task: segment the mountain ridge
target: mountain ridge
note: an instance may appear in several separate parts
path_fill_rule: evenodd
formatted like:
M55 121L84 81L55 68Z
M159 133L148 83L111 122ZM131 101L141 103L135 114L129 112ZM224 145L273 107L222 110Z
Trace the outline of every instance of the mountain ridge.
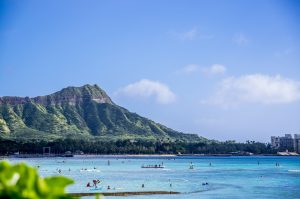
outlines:
M90 97L94 97L94 100L101 100L97 102L113 103L109 96L97 85L96 84L92 86L88 84L85 85L81 87L78 87L70 86L62 89L62 90L55 92L49 95L32 97L5 96L1 97L0 98L0 105L3 104L8 103L13 105L17 105L17 104L29 102L32 99L35 103L39 103L45 105L45 104L53 102L55 100L54 102L58 102L67 101L73 100L74 103L79 100L84 98L84 94L92 94L86 96ZM74 91L70 94L70 90Z
M157 139L173 141L179 140L192 142L204 139L194 134L186 134L179 132L141 116L115 104L107 94L97 85L91 85L87 84L80 87L68 87L49 95L33 97L0 97L0 136L4 138L10 138L14 137L20 139L27 137L33 137L37 139L43 137L60 138L68 136L89 137L122 138Z

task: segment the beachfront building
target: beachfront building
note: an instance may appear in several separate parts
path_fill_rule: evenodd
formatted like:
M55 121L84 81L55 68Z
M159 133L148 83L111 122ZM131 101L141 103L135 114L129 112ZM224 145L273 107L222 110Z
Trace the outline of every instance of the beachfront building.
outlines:
M271 136L271 146L274 148L278 149L280 146L280 137L278 136Z
M295 152L300 153L300 134L294 134L294 144Z
M294 139L291 134L284 134L286 135L282 137L278 136L271 136L271 146L276 149L278 149L282 151L286 151L286 150L290 151L294 151L300 153L300 134L294 134Z

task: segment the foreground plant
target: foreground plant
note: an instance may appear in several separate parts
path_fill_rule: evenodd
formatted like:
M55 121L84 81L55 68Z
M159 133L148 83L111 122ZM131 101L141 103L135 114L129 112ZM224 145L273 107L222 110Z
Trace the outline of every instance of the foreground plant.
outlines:
M49 177L43 178L39 176L36 169L26 165L25 163L19 163L14 165L10 165L7 161L2 161L0 164L0 198L9 199L56 199L68 199L73 198L65 193L65 187L73 183L73 180L65 177L59 176Z

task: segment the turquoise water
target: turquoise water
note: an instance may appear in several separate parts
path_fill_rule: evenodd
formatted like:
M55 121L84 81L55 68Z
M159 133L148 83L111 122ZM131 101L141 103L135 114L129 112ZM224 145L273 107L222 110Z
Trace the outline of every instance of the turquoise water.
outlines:
M98 157L50 158L41 158L9 159L10 162L17 162L24 161L35 167L39 166L39 173L43 176L59 175L58 169L62 170L60 174L71 178L75 180L75 184L68 188L68 192L94 192L86 187L87 182L97 179L102 181L99 187L102 187L102 192L127 191L178 191L185 194L177 195L132 196L131 198L142 199L171 199L188 198L192 199L221 198L271 198L275 199L300 198L300 157L260 157L250 156L248 157L137 157ZM140 165L144 165L162 164L166 167L162 169L143 169ZM105 197L108 198L116 198L121 199L130 197ZM191 162L194 166L194 169L189 169ZM107 186L111 186L111 190L107 190ZM201 185L207 181L208 185ZM279 166L274 165L279 162ZM110 163L108 166L108 159Z

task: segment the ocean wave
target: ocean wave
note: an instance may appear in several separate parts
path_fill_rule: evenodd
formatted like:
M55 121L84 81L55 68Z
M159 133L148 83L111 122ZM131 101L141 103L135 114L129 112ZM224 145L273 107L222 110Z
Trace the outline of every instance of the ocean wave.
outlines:
M300 170L294 169L296 170L288 170L288 172L295 172L300 173Z
M100 172L100 170L98 169L81 169L80 172Z

